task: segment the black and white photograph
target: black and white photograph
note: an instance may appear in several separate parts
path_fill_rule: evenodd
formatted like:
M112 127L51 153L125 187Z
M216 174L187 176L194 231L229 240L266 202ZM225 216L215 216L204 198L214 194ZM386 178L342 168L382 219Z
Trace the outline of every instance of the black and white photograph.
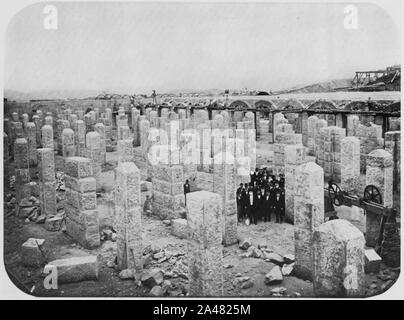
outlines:
M402 20L397 19L404 6L398 1L392 11L392 1L354 2L97 2L27 2L16 10L4 11L2 116L3 136L3 207L1 255L4 262L0 268L1 298L157 298L163 301L157 313L164 314L164 301L196 298L325 299L404 298L399 282L401 253L401 96ZM241 302L230 310L218 307L213 313L247 314L252 310Z

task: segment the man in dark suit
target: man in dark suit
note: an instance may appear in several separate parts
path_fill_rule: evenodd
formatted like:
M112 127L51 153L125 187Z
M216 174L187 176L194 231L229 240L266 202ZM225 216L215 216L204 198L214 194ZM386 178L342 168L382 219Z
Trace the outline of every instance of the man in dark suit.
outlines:
M254 214L253 223L256 224L257 224L260 219L261 221L263 210L263 198L260 190L257 190L256 193L256 197Z
M240 185L236 192L237 213L239 223L242 219L243 214L243 203L244 199L243 194L245 192L244 190L244 186L241 182Z
M263 218L264 222L269 222L271 219L271 215L272 207L271 209L272 204L272 200L271 197L270 192L271 191L267 190L263 199L263 209L262 207L263 213Z
M256 198L253 191L252 190L248 192L247 199L247 215L251 224L254 220L254 213L256 206Z
M283 223L285 211L285 205L284 200L281 194L281 192L276 192L274 204L274 209L276 217L276 222L279 223Z
M185 206L187 202L187 193L190 193L190 187L189 180L186 180L185 184L184 185L184 190L185 202Z

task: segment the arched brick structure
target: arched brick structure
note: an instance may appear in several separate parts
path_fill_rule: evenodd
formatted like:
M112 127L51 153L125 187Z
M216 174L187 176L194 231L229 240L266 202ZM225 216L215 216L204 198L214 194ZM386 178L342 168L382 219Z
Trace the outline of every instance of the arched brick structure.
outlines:
M236 101L232 101L228 107L230 109L237 109L239 110L251 108L250 104L245 101L239 100L234 100Z
M333 102L328 100L317 100L308 107L308 110L336 110L338 109L337 105ZM321 119L325 119L327 122L328 126L332 126L335 125L336 119L334 114L324 114L318 113L320 114L315 114Z
M337 105L334 102L326 100L318 100L316 101L310 105L309 104L308 110L330 110L337 109Z

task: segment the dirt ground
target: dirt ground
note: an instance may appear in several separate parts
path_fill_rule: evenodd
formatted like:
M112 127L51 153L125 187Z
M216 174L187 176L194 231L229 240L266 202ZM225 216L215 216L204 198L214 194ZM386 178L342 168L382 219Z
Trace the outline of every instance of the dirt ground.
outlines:
M86 250L75 242L65 232L50 232L44 229L44 224L28 223L7 211L5 206L4 225L4 258L7 272L15 285L25 292L38 296L67 297L99 296L108 297L125 297L148 296L151 289L136 284L133 280L121 280L114 264L116 253L116 243L110 240L103 241L99 248L92 250ZM312 283L292 276L284 277L283 282L275 285L265 285L265 275L276 265L261 258L243 257L239 255L246 252L235 245L224 248L223 268L224 280L224 295L238 297L246 296L257 297L266 297L273 296L272 288L282 287L286 289L282 296L291 297L311 297L313 293ZM45 239L44 249L48 252L49 260L91 254L100 256L99 280L95 281L88 281L59 285L57 290L46 290L43 285L43 268L30 268L22 265L20 259L21 245L30 237ZM159 260L151 258L146 260L145 270L159 268L165 272L164 278L171 282L177 297L187 295L188 278L187 280L186 240L171 235L170 227L155 217L142 216L143 244L146 253L151 250L153 252L163 251L166 259ZM251 238L253 246L264 245L280 255L294 254L294 238L293 225L285 223L279 225L273 222L263 223L256 225L238 225L239 238ZM116 165L116 152L107 153L107 164L101 178L101 192L97 200L97 207L100 219L100 231L111 225L113 213L112 197L113 177L113 169ZM383 267L379 274L366 275L366 295L374 295L388 289L394 282L398 275L398 271ZM250 277L253 286L243 289L234 280L239 276ZM62 166L61 157L56 156L56 168L60 170ZM63 191L58 192L61 207L63 204ZM348 208L340 209L342 214L349 216ZM258 154L258 158L267 159L267 154ZM5 186L5 195L14 192ZM10 166L9 174L13 171Z

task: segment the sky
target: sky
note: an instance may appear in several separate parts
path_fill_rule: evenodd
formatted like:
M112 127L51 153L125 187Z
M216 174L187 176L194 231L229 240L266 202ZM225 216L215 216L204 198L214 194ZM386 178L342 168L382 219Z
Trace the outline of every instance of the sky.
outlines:
M153 88L162 93L177 89L252 89L270 91L332 79L351 78L357 70L377 69L400 63L399 35L394 22L382 8L368 4L358 4L358 29L344 29L344 4L276 4L272 3L248 4L122 3L56 3L58 18L57 30L44 29L44 6L49 3L40 3L25 8L12 19L7 29L5 49L5 89L26 92L41 90L93 90L128 93L149 93Z

